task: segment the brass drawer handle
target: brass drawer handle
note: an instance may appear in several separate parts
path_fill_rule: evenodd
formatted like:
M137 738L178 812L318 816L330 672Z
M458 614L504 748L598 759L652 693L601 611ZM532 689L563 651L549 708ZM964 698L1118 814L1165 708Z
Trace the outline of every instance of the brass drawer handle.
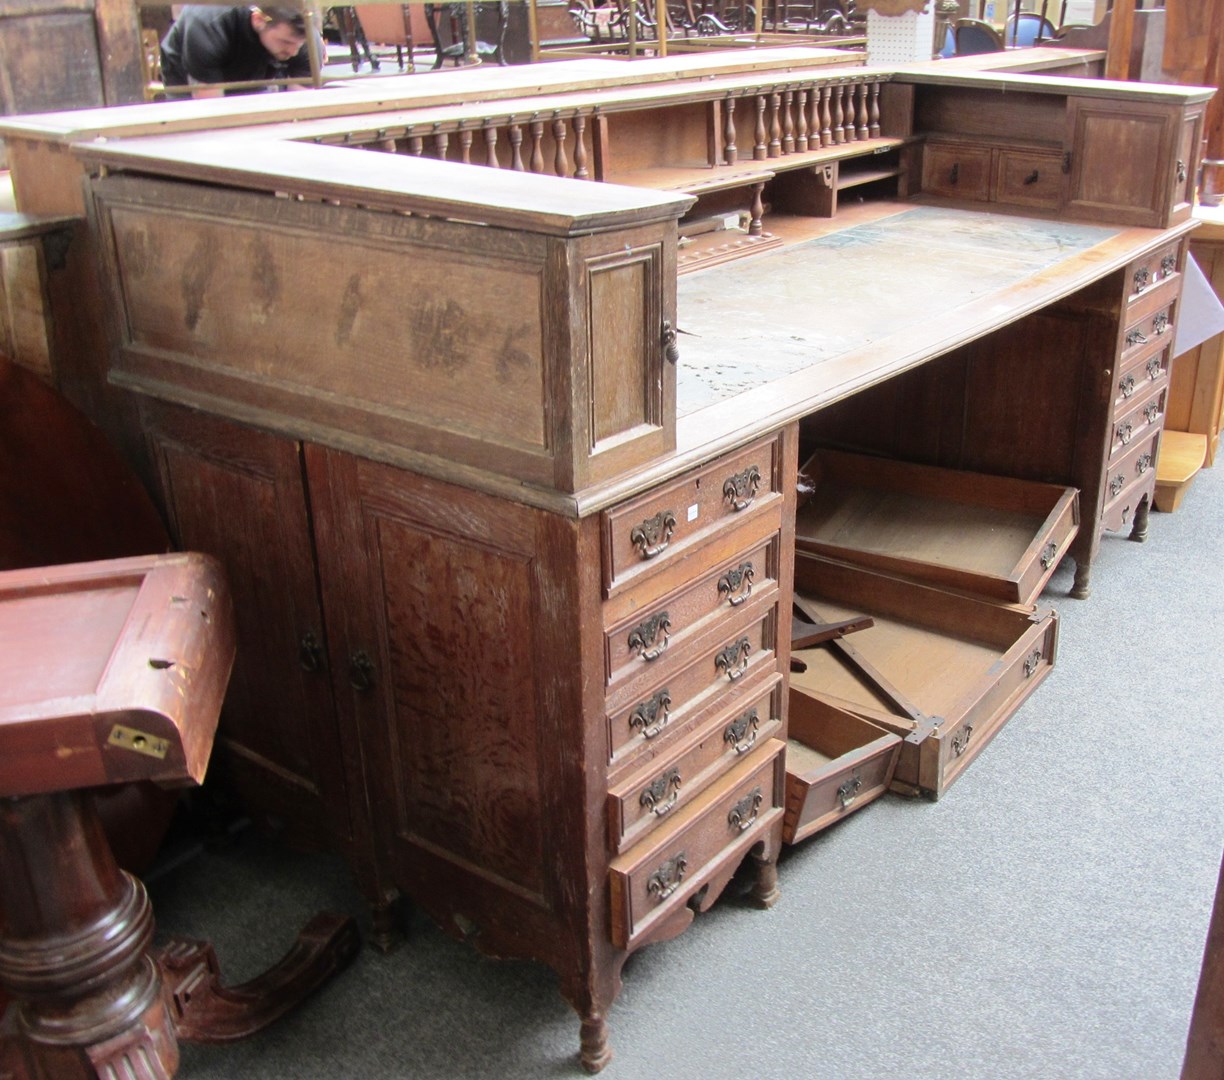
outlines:
M951 743L954 756L959 757L965 752L969 744L973 730L973 724L965 724L953 737Z
M662 510L632 529L629 539L642 559L651 559L666 550L677 523L675 513L670 510Z
M1151 274L1150 269L1145 266L1136 270L1133 275L1134 291L1136 293L1140 292L1150 284Z
M1154 381L1159 377L1162 369L1160 356L1150 358L1146 365L1146 369L1150 379Z
M715 666L717 671L725 673L730 681L734 681L741 677L748 665L748 657L751 651L751 643L749 637L744 637L723 648L715 657Z
M1121 445L1128 445L1133 435L1133 428L1130 422L1127 422L1118 426L1116 430L1116 437Z
M757 708L753 707L728 724L724 731L724 741L731 744L736 754L742 754L748 751L755 743L759 727L759 714Z
M637 654L643 660L649 662L658 658L668 648L671 625L668 611L661 611L643 622L630 632L627 638L627 646L630 651Z
M1168 254L1163 257L1161 261L1161 271L1162 275L1167 277L1176 271L1177 261L1177 256L1174 254Z
M1117 496L1121 491L1125 485L1125 476L1120 473L1111 478L1110 483L1110 490L1111 496Z
M856 772L851 778L843 782L836 791L842 811L848 809L855 801L860 793L863 786L861 776Z
M1140 456L1136 462L1136 473L1141 476L1152 466L1152 455L1149 453Z
M1144 415L1148 424L1154 423L1159 415L1160 411L1160 407L1157 402L1153 402L1144 408Z
M717 591L720 599L725 595L730 606L738 606L742 604L752 595L752 584L755 571L752 561L747 561L736 568L728 571L717 581Z
M661 864L650 876L647 883L647 894L657 902L661 902L669 898L680 886L687 868L687 852L681 852L674 857Z
M1125 344L1127 348L1140 344L1146 344L1149 339L1140 331L1135 328L1127 332L1125 340Z
M1023 670L1025 678L1031 678L1033 674L1037 671L1042 661L1043 655L1040 649L1034 649L1026 658L1023 665Z
M1119 388L1123 397L1128 398L1133 395L1136 385L1136 381L1133 375L1128 374L1119 381Z
M1177 162L1176 171L1177 181L1180 183L1185 183L1188 177L1188 168L1185 160L1179 159Z
M303 634L299 644L299 660L301 668L308 672L317 672L323 669L323 652L322 645L312 631L308 631Z
M640 793L639 805L648 812L660 817L664 815L672 809L678 800L681 784L681 777L678 769L672 769L657 778Z
M1043 549L1040 556L1040 563L1043 569L1049 570L1054 564L1058 548L1054 542L1049 542Z
M1171 324L1168 313L1161 311L1153 318L1152 325L1154 332L1158 335L1163 335L1169 331Z
M763 800L762 788L758 786L733 806L728 814L728 824L731 829L740 832L746 831L757 819Z
M663 688L650 698L634 707L628 718L628 724L632 730L639 731L646 740L656 737L668 723L671 701L669 688Z
M361 692L365 692L371 689L374 684L375 665L369 655L363 650L359 650L350 656L349 675L349 681L353 688Z
M722 492L724 500L737 512L744 510L754 501L761 482L761 473L758 465L752 465L724 481Z

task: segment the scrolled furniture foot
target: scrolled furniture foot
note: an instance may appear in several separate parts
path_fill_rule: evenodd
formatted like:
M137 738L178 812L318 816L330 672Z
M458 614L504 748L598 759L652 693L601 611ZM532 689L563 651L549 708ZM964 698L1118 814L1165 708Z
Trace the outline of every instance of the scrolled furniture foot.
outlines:
M352 960L361 946L354 919L325 912L312 919L284 958L267 972L246 983L230 988L222 987L216 955L211 943L195 941L172 941L157 954L180 1041L220 1043L238 1040L263 1029L294 1007Z
M1090 594L1090 566L1084 562L1077 561L1073 585L1069 592L1069 596L1076 599L1086 599Z
M770 909L780 898L776 860L776 856L768 858L753 856L756 871L755 880L749 895L749 902L761 909Z
M587 1073L594 1074L600 1072L611 1060L613 1056L608 1037L608 1027L605 1019L600 1014L582 1019L580 1031L580 1064Z
M1145 497L1140 503L1136 510L1129 538L1133 541L1141 543L1147 540L1151 503L1151 499Z
M399 946L404 936L397 915L396 899L392 897L369 907L372 920L371 943L381 954L388 954Z

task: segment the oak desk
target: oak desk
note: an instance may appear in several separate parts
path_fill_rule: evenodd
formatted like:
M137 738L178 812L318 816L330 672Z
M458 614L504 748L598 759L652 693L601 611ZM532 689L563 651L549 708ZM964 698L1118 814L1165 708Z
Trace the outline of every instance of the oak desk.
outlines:
M1205 91L1029 76L851 68L817 49L620 64L600 60L422 78L244 105L202 103L42 118L6 125L22 210L89 212L60 284L64 336L94 350L66 363L63 380L143 466L181 542L221 558L238 599L239 653L217 757L256 814L346 854L386 934L390 899L399 891L484 951L550 963L582 1021L582 1063L594 1072L609 1059L606 1018L630 952L678 933L722 892L747 854L756 860L755 900L773 903L782 823L797 469L800 443L840 445L1079 488L1083 523L1073 551L1081 594L1103 528L1143 527L1167 381L1166 331L1175 315Z

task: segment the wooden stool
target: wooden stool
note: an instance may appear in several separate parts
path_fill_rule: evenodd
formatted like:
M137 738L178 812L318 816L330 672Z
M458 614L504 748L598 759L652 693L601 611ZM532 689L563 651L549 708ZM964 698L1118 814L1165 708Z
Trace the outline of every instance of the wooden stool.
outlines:
M156 1080L173 1076L179 1064L178 1039L218 1041L242 1037L274 1020L351 959L359 944L352 919L327 915L315 920L279 966L243 987L221 988L212 950L205 943L172 944L160 955L152 954L153 914L143 883L117 866L86 788L134 780L187 785L203 778L235 650L230 597L217 564L204 556L180 553L0 573L0 989L13 999L0 1027L0 1077L59 1080L111 1075Z

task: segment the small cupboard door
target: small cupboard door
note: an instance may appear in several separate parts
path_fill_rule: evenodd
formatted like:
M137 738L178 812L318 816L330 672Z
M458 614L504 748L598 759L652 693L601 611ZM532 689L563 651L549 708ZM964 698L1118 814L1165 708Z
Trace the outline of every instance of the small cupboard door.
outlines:
M181 547L210 554L220 559L234 595L238 634L237 656L222 716L218 744L223 767L252 814L285 825L293 838L315 846L328 833L344 847L352 834L343 752L329 685L326 634L315 581L313 542L304 486L299 443L180 407L149 401L141 405L145 426L156 463L172 531Z
M348 728L359 733L379 854L392 881L440 922L509 952L555 958L562 945L553 914L587 892L581 875L590 824L584 775L597 756L588 750L587 719L603 688L598 678L585 687L582 672L600 669L583 656L583 648L598 649L598 536L592 527L583 568L578 563L581 523L337 451L308 445L306 455L319 551L320 578L334 644L336 701ZM591 598L588 627L581 626L582 592Z

